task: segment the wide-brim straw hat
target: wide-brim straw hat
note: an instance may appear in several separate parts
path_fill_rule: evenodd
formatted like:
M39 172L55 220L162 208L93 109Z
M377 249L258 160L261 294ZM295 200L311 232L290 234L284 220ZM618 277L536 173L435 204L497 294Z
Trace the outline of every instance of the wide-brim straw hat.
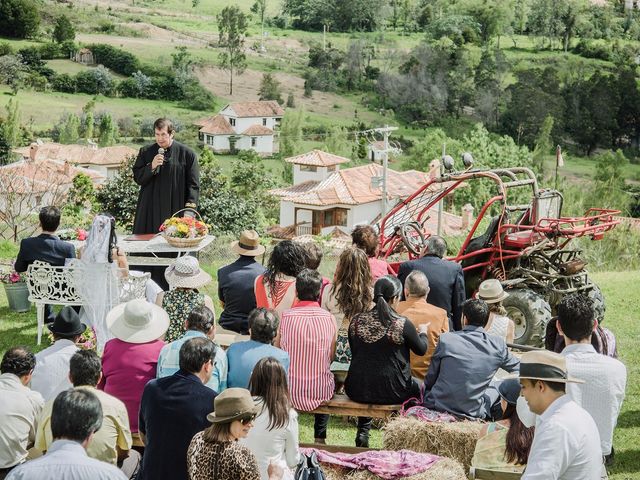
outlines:
M257 415L262 408L256 403L248 390L243 388L228 388L219 395L214 398L214 411L207 415L207 420L212 423L229 423L244 417Z
M513 378L536 380L561 383L586 383L582 380L569 377L566 365L566 361L565 357L559 354L545 350L537 350L523 353L520 362L520 367L519 374L508 377Z
M170 320L168 314L160 307L150 303L143 299L135 299L126 303L120 304L115 307L107 314L106 321L107 326L111 333L117 338L125 342L138 344L145 343L156 340L163 336L169 327Z
M480 284L479 289L476 297L490 304L500 302L510 295L504 291L500 281L494 279L490 279L484 281Z
M245 256L257 256L263 254L265 251L265 247L260 244L260 238L257 232L253 230L243 230L240 235L239 240L232 243L231 248L237 254Z
M165 271L165 278L171 288L189 288L198 289L210 283L213 278L208 273L201 269L198 261L195 257L189 256L183 256L176 259L174 264L168 267Z

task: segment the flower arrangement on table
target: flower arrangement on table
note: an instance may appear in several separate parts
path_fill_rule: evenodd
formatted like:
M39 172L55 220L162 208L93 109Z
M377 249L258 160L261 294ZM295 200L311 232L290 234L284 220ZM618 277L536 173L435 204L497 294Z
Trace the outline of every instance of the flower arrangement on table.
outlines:
M67 229L59 231L58 235L61 240L69 241L71 240L86 241L88 234L86 230L81 228L76 228L74 229Z
M76 345L79 349L86 350L96 350L97 342L95 331L94 332L93 327L87 327L80 337ZM52 345L54 341L53 333L49 331L48 338Z
M201 220L191 217L171 217L163 222L159 230L167 241L173 246L180 247L196 246L209 233L209 227Z

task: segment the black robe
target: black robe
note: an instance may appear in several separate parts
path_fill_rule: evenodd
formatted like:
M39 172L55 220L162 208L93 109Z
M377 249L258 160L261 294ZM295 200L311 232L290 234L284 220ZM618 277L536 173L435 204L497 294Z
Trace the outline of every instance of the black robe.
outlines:
M199 167L196 154L183 144L174 141L165 152L165 162L160 168L158 173L154 175L151 166L152 159L158 152L159 147L157 143L141 148L133 168L134 181L141 186L138 200L133 230L133 234L140 234L157 233L162 223L176 212L184 208L188 204L197 205L199 194Z

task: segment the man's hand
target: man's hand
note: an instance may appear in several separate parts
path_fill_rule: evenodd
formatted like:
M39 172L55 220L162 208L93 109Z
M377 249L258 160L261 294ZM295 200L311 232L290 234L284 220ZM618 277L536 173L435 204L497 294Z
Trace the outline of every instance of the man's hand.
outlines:
M268 480L280 480L283 478L284 474L284 470L279 464L275 463L270 463L267 470L268 476Z
M153 159L151 165L151 169L154 170L158 167L163 165L164 161L164 155L161 154L157 154Z

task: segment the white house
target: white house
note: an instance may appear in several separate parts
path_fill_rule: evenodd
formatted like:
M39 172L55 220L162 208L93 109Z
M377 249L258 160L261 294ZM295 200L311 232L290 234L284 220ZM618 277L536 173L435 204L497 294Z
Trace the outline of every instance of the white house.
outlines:
M295 226L297 235L314 234L328 234L337 228L348 234L356 225L373 223L382 216L382 192L380 187L373 185L374 178L382 176L382 166L374 163L340 170L340 164L348 162L349 159L317 150L284 160L294 166L294 184L289 187L271 190L272 194L280 197L280 227ZM387 183L388 203L390 207L409 196L428 181L429 174L413 170L401 172L387 169Z
M202 142L216 153L226 153L239 150L254 150L258 153L265 155L272 155L276 150L274 144L274 131L279 125L284 113L283 108L275 101L257 101L232 103L225 106L218 115L204 119L195 124L200 125L199 137Z

